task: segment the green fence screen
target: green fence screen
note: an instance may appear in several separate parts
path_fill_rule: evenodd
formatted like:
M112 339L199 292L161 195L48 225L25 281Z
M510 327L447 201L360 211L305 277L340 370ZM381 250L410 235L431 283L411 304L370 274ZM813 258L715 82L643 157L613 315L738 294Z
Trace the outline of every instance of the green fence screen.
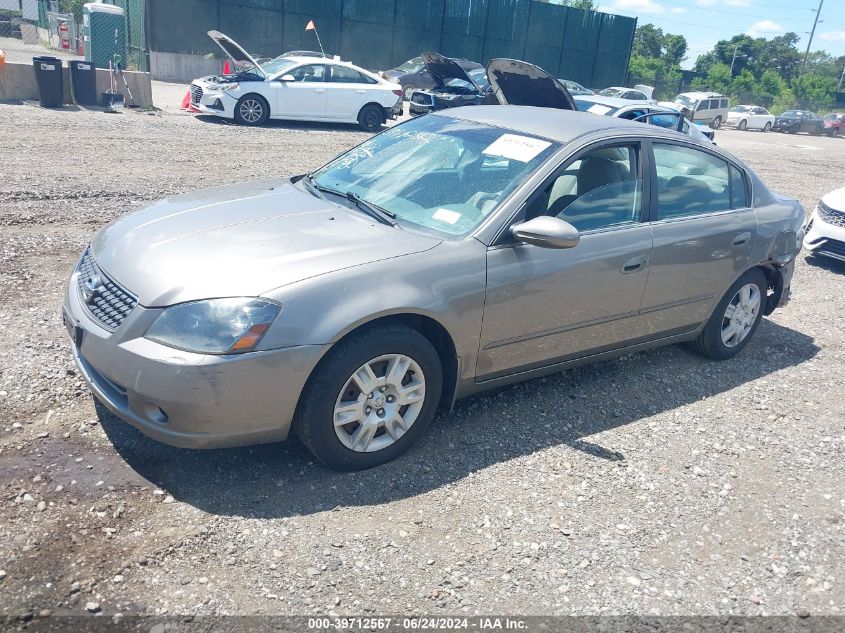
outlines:
M425 51L437 51L452 57L464 57L484 63L495 56L529 60L554 75L595 87L625 84L636 19L529 0L178 0L111 0L121 6L139 6L146 11L146 21L138 19L139 33L152 51L219 55L219 50L205 34L213 28L231 36L255 56L273 57L288 50L318 50L314 31L304 31L309 20L315 20L325 51L372 70L389 69ZM127 15L130 42L134 40L135 21Z

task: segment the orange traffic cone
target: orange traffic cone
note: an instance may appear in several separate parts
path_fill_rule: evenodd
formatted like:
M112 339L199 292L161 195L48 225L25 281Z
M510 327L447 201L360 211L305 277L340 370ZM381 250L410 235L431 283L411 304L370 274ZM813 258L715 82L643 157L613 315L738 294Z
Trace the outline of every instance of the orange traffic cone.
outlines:
M183 110L188 110L190 106L190 90L188 90L185 96L182 101L181 108Z
M227 75L230 74L231 70L230 69L230 65L228 60L227 59L224 63L223 70L223 75Z

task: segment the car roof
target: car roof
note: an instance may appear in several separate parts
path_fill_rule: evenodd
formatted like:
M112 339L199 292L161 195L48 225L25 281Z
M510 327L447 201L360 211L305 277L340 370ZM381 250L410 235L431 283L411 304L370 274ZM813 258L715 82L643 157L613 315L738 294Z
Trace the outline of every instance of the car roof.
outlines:
M726 96L720 93L713 92L695 91L690 92L680 93L676 96L683 96L695 98L699 99L704 98L709 98L722 97Z
M619 118L597 116L591 113L560 109L529 106L519 106L481 105L460 107L432 113L428 116L444 116L509 129L514 131L545 138L565 144L582 135L597 131L619 130L624 132L633 131L642 136L665 136L667 131L661 128ZM669 136L675 137L670 131Z

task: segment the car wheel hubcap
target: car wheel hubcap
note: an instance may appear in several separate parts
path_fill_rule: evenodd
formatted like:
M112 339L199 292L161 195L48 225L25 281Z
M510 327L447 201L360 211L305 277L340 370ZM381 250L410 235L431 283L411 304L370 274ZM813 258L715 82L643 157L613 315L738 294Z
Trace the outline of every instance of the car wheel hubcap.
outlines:
M389 447L405 435L417 419L425 401L425 377L419 365L410 357L400 354L387 354L373 359L362 365L349 377L337 398L334 409L334 427L337 437L346 448L358 452L375 452Z
M247 122L254 123L260 120L263 114L263 107L257 100L247 100L242 103L240 110L241 117Z
M373 128L377 126L379 121L378 117L376 113L371 111L366 118L366 122L368 127Z
M413 86L409 86L405 88L404 95L406 100L410 100L413 92L414 91L414 87Z
M739 289L727 306L722 320L721 335L721 340L726 347L734 347L741 343L748 335L757 319L761 305L761 293L757 284L746 284Z

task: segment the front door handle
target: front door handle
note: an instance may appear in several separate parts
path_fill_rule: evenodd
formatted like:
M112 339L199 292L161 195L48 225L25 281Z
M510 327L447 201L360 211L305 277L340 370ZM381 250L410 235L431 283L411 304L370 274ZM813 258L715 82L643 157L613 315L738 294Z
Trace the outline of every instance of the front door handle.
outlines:
M354 91L359 94L364 94L366 91L362 89L358 89L358 90Z
M645 256L640 256L629 260L623 264L621 271L624 274L635 272L642 269L646 263L648 258Z
M751 232L746 232L736 236L731 243L735 246L741 246L746 244L751 238Z

